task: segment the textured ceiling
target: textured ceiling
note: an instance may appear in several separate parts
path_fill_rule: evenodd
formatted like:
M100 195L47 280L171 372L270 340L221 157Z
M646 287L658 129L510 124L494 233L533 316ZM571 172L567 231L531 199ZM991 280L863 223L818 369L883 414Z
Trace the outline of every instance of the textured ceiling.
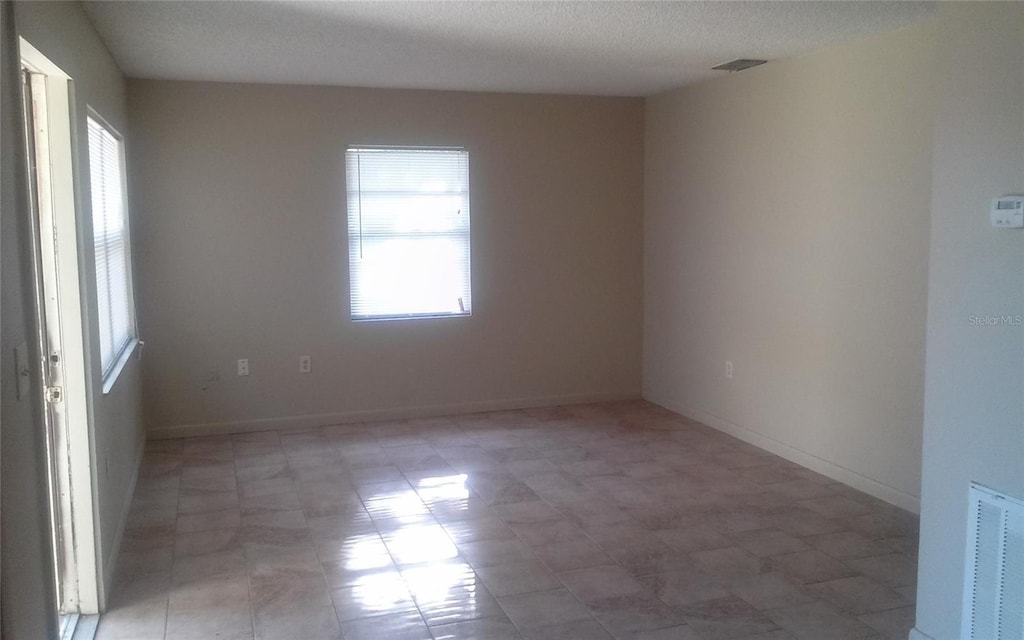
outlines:
M834 43L908 26L932 13L933 3L916 2L309 2L86 1L85 8L124 72L131 77L298 84L639 96L657 93L718 74L709 68L737 57L775 59L799 55Z

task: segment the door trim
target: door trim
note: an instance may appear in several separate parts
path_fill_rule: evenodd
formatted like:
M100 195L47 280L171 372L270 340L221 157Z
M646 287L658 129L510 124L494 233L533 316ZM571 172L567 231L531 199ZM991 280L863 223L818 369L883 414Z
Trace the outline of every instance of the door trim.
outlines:
M72 493L71 524L74 531L74 559L78 587L77 603L60 603L65 609L77 605L78 613L87 614L99 613L104 595L101 574L95 444L90 410L86 327L82 291L80 254L78 216L74 134L76 130L73 80L24 38L19 38L22 64L46 76L47 108L53 224L56 229L56 264L60 311L60 333L64 371L63 389L64 435L66 439L69 482Z

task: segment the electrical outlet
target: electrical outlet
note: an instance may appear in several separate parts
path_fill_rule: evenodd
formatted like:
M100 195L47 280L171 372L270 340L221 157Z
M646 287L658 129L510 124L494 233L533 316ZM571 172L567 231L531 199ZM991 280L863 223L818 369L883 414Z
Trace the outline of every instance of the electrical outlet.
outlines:
M311 373L311 357L307 355L305 356L300 356L299 361L299 373Z
M726 378L731 379L733 378L733 361L725 361L725 374Z
M238 376L249 376L249 359L239 359L237 362L237 372Z

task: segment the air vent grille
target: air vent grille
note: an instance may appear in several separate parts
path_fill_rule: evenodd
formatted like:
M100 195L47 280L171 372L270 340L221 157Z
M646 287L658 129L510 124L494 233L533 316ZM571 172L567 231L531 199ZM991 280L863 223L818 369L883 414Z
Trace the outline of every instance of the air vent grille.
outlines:
M1024 503L1011 497L973 483L970 489L970 506L964 600L964 625L962 637L971 640L1024 640L1024 539Z
M713 70L718 70L734 72L741 71L764 64L768 61L765 60L753 59L739 59L721 64L713 67Z

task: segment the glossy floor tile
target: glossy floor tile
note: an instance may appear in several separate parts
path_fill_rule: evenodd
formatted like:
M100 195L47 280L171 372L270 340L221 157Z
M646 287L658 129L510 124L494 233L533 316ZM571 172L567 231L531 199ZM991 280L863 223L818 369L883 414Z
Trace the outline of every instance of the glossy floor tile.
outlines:
M303 431L272 431L148 443L123 542L109 610L100 618L97 639L402 640L642 639L727 640L735 638L904 640L914 619L913 598L918 530L915 516L761 450L648 403L628 402L510 411L415 420L338 425Z

